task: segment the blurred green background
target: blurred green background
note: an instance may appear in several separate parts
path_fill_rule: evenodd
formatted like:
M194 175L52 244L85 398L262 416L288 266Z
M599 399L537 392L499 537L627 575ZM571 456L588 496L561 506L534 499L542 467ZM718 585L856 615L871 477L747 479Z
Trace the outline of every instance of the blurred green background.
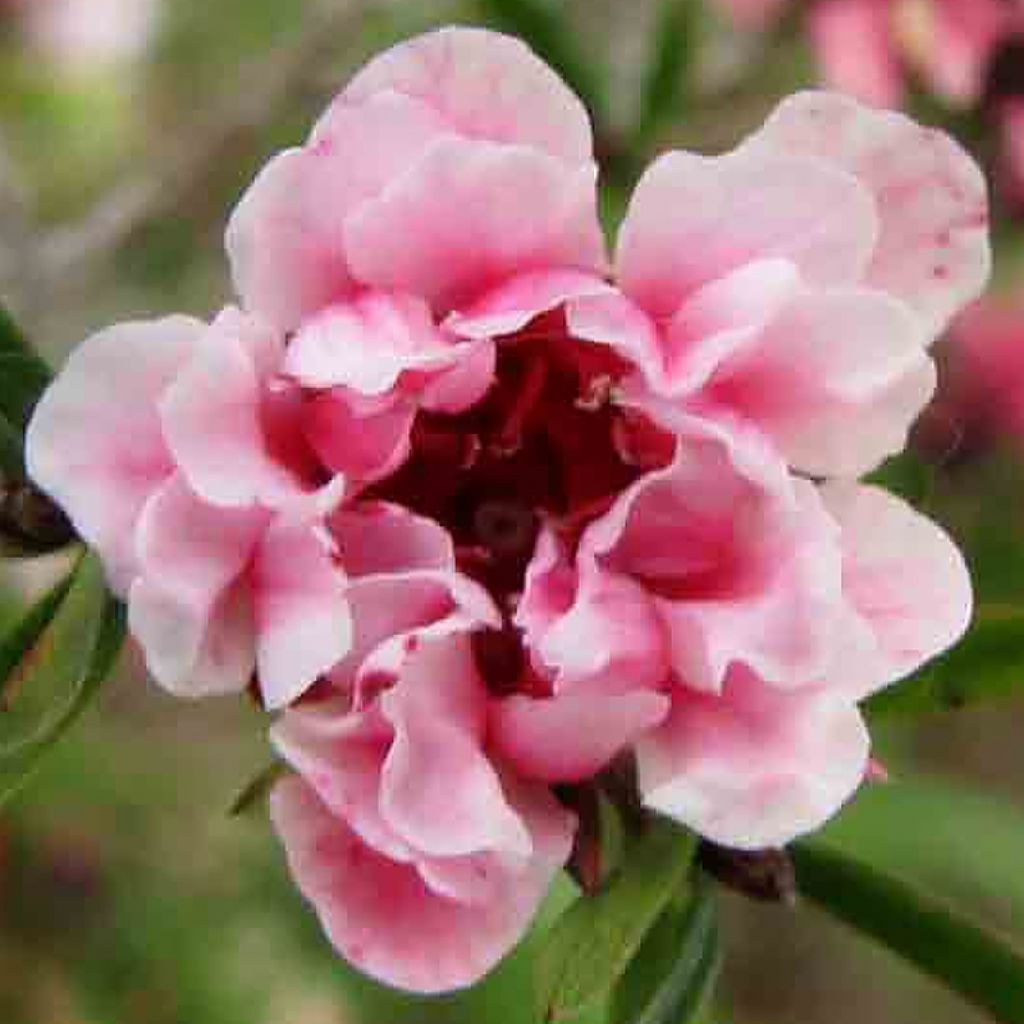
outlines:
M431 1002L402 1000L354 977L334 956L284 873L282 857L261 814L235 820L226 813L238 791L266 762L265 720L233 700L195 706L171 700L150 684L130 650L117 677L0 821L0 1022L16 1024L411 1024L530 1021L528 947L474 993ZM230 294L220 239L228 211L257 168L275 150L302 138L311 120L354 68L380 47L424 28L449 22L488 23L506 3L342 0L66 0L82 21L62 39L47 38L25 22L30 1L0 3L0 290L35 342L56 364L75 342L108 322L178 310L209 314ZM876 723L876 754L893 777L886 798L869 793L833 826L837 834L896 858L984 920L1024 938L1024 705L1011 699L997 706ZM580 73L599 82L603 109L598 142L610 165L605 211L612 226L642 161L670 145L718 151L739 140L783 94L813 81L812 60L791 19L760 38L733 32L703 8L674 74L686 77L669 117L633 132L659 4L640 0L579 0L563 4L573 40L590 61ZM963 1024L981 1019L943 990L806 907L762 907L726 894L727 963L711 1020L718 1024L839 1024L930 1021ZM973 439L940 399L915 453L886 471L890 481L946 525L968 551L982 602L1024 609L1023 437ZM52 563L4 569L0 624L60 568ZM1013 291L1020 244L1024 231L1006 218L999 223L999 281ZM972 137L978 125L930 106L927 113Z

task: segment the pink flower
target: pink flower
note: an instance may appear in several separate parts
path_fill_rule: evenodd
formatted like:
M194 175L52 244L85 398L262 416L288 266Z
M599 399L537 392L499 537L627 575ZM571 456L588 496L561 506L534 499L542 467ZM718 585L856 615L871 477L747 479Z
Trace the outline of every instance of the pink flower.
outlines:
M986 71L998 41L1020 21L1012 5L1004 0L818 0L807 12L807 30L825 80L830 86L880 107L901 107L908 77L912 74L922 77L932 92L961 107L976 102L982 94ZM786 0L719 0L719 4L738 25L761 29L785 8Z
M295 771L273 794L273 816L295 877L339 951L379 980L433 992L472 983L517 942L574 842L575 814L616 758L635 759L644 801L708 837L740 848L782 843L820 824L848 798L867 772L869 742L857 704L956 641L970 616L970 581L952 541L901 502L853 480L897 450L935 383L927 345L984 283L989 264L985 186L971 160L949 138L834 95L808 93L784 102L761 131L725 157L670 153L643 176L624 223L610 274L599 226L590 128L583 107L522 43L484 31L448 28L393 48L360 71L300 147L273 158L233 213L226 242L245 314L229 309L208 328L186 319L115 328L90 340L71 360L36 413L29 439L30 469L102 555L158 679L183 693L240 689L254 669L268 706L287 708L271 730L274 746Z
M284 347L283 337L255 319L228 308L209 327L187 317L124 324L96 334L75 352L37 408L27 439L27 461L31 475L65 507L81 536L103 556L113 590L128 601L131 631L142 644L150 671L163 686L184 697L243 691L256 670L264 700L276 708L295 698L347 651L350 618L344 598L345 575L335 561L330 540L316 527L321 507L336 501L337 486L321 486L328 480L304 444L298 421L302 408L296 388L275 375Z
M979 431L986 437L1024 438L1024 306L1012 295L987 296L967 310L954 322L949 334L950 364L949 385L943 395L945 411L964 429Z

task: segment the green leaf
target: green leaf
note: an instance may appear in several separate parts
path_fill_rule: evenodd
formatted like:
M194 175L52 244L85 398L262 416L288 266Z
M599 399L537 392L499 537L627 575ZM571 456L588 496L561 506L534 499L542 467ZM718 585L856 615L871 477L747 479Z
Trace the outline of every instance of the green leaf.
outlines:
M641 146L649 141L663 123L681 114L690 92L694 59L698 49L700 27L701 5L697 0L663 0L656 23L651 59L644 82L636 135Z
M575 36L565 17L560 4L545 0L479 0L481 8L494 26L519 36L531 46L541 58L554 68L583 101L598 126L604 124L606 112L606 97L601 75L574 43Z
M19 667L16 700L0 717L0 806L26 783L46 752L56 743L84 710L112 668L123 641L125 631L124 610L106 591L102 567L95 555L86 552L75 567L67 593L53 617Z
M286 765L275 761L266 767L249 781L233 802L229 810L229 816L236 817L246 815L260 804L264 803L274 785L288 770Z
M653 819L644 833L626 852L622 868L595 897L581 898L556 922L547 936L537 962L537 992L543 1022L568 1020L609 996L635 956L644 939L686 879L696 851L695 837L664 819Z
M36 402L51 379L51 372L46 363L31 348L7 311L0 307L0 381L4 381L0 393L0 416L22 436Z
M867 861L884 870L907 877L939 892L972 914L982 910L992 920L1018 930L1024 922L1024 813L1018 806L946 781L932 781L905 777L899 766L891 766L893 781L888 784L868 786L819 835L819 840Z
M50 623L61 605L71 585L72 577L70 573L53 587L25 612L21 619L14 623L0 640L0 701L10 698L8 687L18 667L38 642L43 632Z
M649 933L615 993L612 1019L623 1024L688 1024L708 1001L721 963L721 948L713 886L706 877L694 886L689 903L681 907L670 907Z
M973 627L959 644L909 679L876 694L866 704L867 712L874 716L893 713L919 713L928 711L957 709L986 700L1008 696L1024 691L1024 609L983 606L978 610Z
M792 848L800 892L829 913L898 954L1004 1024L1024 1024L1024 958L1007 941L958 915L949 905L855 857L822 843L805 843Z

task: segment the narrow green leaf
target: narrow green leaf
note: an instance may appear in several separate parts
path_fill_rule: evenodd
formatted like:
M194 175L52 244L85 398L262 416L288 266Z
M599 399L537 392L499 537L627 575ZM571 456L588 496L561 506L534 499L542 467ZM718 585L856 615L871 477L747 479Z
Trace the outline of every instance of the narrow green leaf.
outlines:
M792 848L801 893L829 913L898 954L1004 1024L1024 1024L1024 958L1007 941L960 916L946 904L887 873L822 843L805 843Z
M106 591L102 568L96 556L88 552L80 559L62 603L32 649L19 666L16 701L0 715L0 806L26 783L46 752L58 741L86 707L111 670L122 643L125 631L124 610Z
M39 355L34 352L7 311L0 307L0 381L4 382L0 390L0 414L19 434L23 434L36 401L51 379L51 371Z
M629 966L645 938L686 878L696 851L695 837L664 819L653 819L645 833L626 851L623 867L595 897L581 898L555 923L545 940L537 963L537 990L543 1022L556 1022L570 1019L609 996Z
M274 785L287 771L287 767L280 762L275 761L261 771L248 782L233 802L229 810L229 815L233 817L243 816L253 810L265 801Z
M560 4L547 0L479 0L483 12L494 26L519 36L531 46L539 56L554 68L583 101L598 126L605 124L606 98L601 74L576 45L575 36L567 22Z
M623 1024L688 1024L699 1012L710 996L721 962L721 951L713 884L706 877L694 886L687 906L669 908L648 935L614 995L612 1019Z
M10 697L8 686L18 667L38 642L43 632L52 620L68 592L72 579L71 573L56 584L23 614L20 620L14 623L0 640L0 700L7 701Z
M637 129L637 140L644 145L664 122L681 114L690 92L694 59L697 52L700 27L701 5L697 0L663 0L656 23L651 58L643 86Z
M958 709L982 701L1024 692L1024 609L983 606L978 610L973 627L959 644L909 679L876 694L866 704L868 714L876 715Z

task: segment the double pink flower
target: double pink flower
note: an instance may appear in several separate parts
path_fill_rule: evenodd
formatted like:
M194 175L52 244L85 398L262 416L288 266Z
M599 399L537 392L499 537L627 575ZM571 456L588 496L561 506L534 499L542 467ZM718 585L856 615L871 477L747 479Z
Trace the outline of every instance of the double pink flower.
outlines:
M635 756L644 801L717 842L747 849L781 844L825 821L862 782L870 746L857 703L951 644L967 626L972 596L964 562L947 536L899 500L855 479L898 450L936 383L927 345L988 278L985 186L973 162L947 137L834 95L807 93L785 102L759 132L724 157L670 153L641 179L609 264L596 214L596 170L587 113L556 76L519 41L483 31L447 28L399 46L370 62L331 105L305 145L274 157L234 212L227 241L240 303L207 326L186 318L120 325L93 337L77 351L38 408L29 436L29 468L103 557L156 679L183 696L244 690L254 678L265 705L279 710L271 741L296 773L275 788L271 809L294 874L340 953L378 979L423 992L467 985L482 975L519 939L574 843L573 799L624 752Z

